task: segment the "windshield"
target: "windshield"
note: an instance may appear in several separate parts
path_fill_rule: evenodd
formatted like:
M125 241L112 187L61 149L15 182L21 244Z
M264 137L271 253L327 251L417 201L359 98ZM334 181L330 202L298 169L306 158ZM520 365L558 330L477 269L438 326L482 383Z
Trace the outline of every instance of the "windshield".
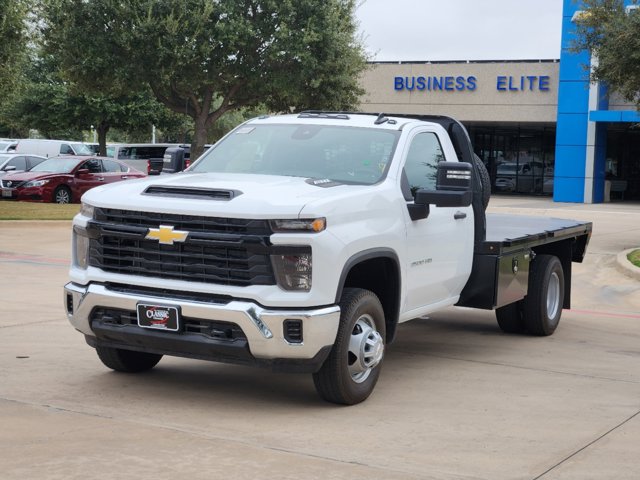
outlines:
M4 151L10 144L11 143L5 142L0 142L0 151Z
M53 158L52 159L48 159L36 166L31 169L31 172L38 172L61 173L70 173L78 164L81 161L77 159Z
M76 155L93 155L93 153L90 148L86 145L81 143L73 143L71 145Z
M399 137L399 132L390 130L369 128L346 128L342 126L302 125L246 125L238 128L208 151L190 170L191 172L244 173L291 176L307 178L327 179L342 183L365 184L369 185L379 182L385 173Z

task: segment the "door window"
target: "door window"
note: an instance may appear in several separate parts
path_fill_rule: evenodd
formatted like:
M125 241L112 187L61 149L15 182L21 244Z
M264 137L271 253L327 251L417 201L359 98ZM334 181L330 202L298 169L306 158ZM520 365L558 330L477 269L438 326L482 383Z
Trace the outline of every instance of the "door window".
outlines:
M63 155L74 155L74 151L72 149L70 145L66 144L62 144L60 148L60 154Z
M26 164L26 158L23 156L19 156L21 157L16 157L10 160L4 168L6 171L6 167L12 166L16 168L14 170L23 171L27 169Z
M103 165L105 172L121 172L123 171L122 167L119 163L109 160L102 160Z
M102 164L101 160L97 159L92 159L85 161L80 168L83 169L88 169L90 173L101 173L102 171Z
M420 189L436 190L437 168L437 164L445 158L439 141L436 134L431 132L426 132L416 135L412 142L408 152L405 164L405 171L412 194L415 196L416 191Z

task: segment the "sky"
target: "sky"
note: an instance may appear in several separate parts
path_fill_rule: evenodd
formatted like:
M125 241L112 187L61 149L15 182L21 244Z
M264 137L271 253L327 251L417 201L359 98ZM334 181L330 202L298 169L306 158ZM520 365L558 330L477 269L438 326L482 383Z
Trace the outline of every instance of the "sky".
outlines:
M373 61L413 61L559 59L563 0L364 0L356 12L360 32L367 50Z

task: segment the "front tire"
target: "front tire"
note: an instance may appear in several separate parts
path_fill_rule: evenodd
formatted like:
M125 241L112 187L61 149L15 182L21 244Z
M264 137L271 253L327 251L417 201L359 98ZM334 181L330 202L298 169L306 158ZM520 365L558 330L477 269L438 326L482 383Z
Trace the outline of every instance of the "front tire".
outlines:
M54 192L53 201L58 204L67 204L71 203L72 199L72 193L69 188L64 186L59 186Z
M96 351L100 359L105 366L119 372L130 373L137 373L149 370L155 366L161 359L163 355L114 348L101 346L97 346Z
M553 334L559 323L562 312L562 307L564 299L564 277L563 270L560 260L554 255L536 255L531 265L528 294L523 301L523 316L526 328L530 334L540 336L548 336Z
M340 323L335 343L327 359L319 371L313 374L314 384L319 395L327 401L338 404L351 405L364 401L372 392L377 382L383 361L386 330L384 312L378 297L370 291L357 288L349 288L344 290L340 303L341 312Z

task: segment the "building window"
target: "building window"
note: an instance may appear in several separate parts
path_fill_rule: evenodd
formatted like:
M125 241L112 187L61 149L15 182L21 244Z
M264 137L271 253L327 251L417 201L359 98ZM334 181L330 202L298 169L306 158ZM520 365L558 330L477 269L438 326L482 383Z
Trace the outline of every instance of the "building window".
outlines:
M555 136L555 126L546 125L468 125L468 129L473 143L475 152L485 164L490 175L493 192L501 193L551 195L553 191Z

